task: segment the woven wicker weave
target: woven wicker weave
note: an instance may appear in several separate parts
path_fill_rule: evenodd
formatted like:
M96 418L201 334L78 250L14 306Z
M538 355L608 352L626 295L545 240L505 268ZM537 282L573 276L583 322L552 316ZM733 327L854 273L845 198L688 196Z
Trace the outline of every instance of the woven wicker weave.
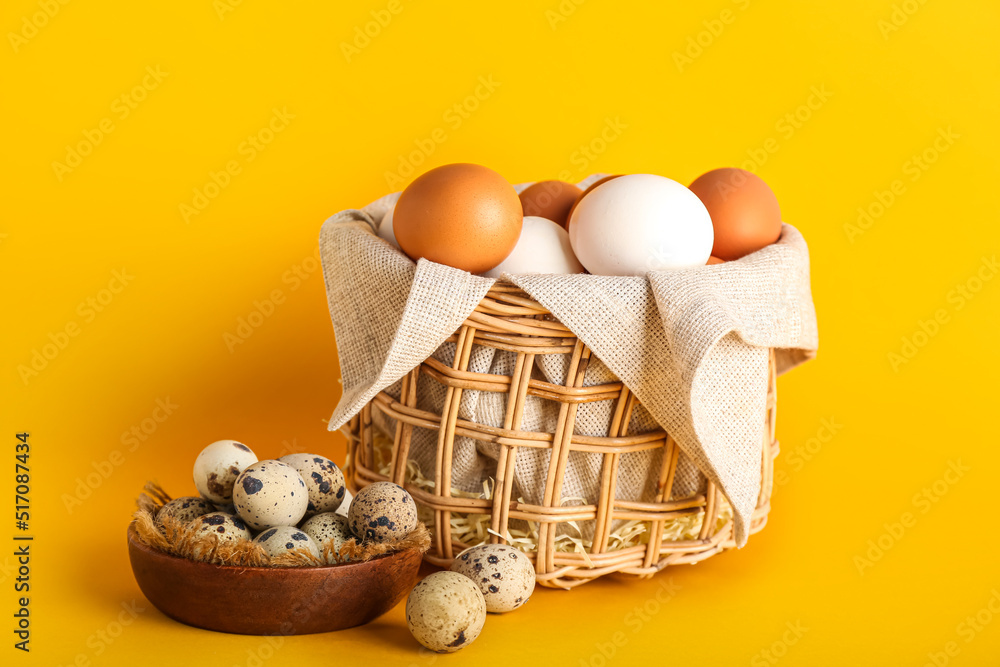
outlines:
M452 535L452 516L488 515L490 541L503 543L511 521L522 520L536 527L537 540L525 549L535 566L540 585L567 589L613 572L649 577L668 565L697 562L732 546L732 518L722 523L720 514L727 502L711 481L702 493L680 498L664 497L672 488L679 455L678 444L663 430L631 436L626 432L638 400L621 382L582 387L591 351L535 301L513 285L497 283L451 339L458 347L451 367L430 358L403 378L399 400L382 391L344 428L349 440L347 478L355 490L374 482L388 479L406 487L430 521L434 539L426 560L447 568L456 554L470 545ZM452 494L452 447L456 434L500 445L491 497L473 498ZM616 482L620 456L627 452L665 448L654 503L616 498ZM564 506L560 495L570 450L602 454L600 487L596 504ZM513 497L513 468L518 447L552 449L542 504L526 504ZM766 522L772 485L772 462L778 451L774 435L776 408L775 364L772 352L762 459L762 485L750 532L758 532ZM507 394L505 420L502 429L458 419L458 409L463 389ZM408 472L408 455L414 426L438 431L435 471L425 471L434 482L432 490L415 485ZM615 400L614 416L607 437L574 435L575 407L584 402ZM519 431L525 398L528 394L559 402L559 417L553 433ZM516 352L518 360L512 377L467 371L473 344ZM566 387L530 378L536 354L569 354L571 359ZM595 521L594 536L589 550L556 550L557 529L566 522ZM397 423L388 465L377 463L372 411L380 411ZM447 387L442 414L417 409L417 385L431 381ZM618 520L645 522L642 540L635 544L610 546L611 530ZM694 539L675 540L665 534L670 522L693 515L702 518Z

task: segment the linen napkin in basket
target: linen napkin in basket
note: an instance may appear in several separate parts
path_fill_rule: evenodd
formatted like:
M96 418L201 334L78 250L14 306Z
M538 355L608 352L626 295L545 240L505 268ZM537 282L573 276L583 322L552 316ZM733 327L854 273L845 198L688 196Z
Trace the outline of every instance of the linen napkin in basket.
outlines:
M525 275L504 277L535 298L589 347L598 361L587 373L586 385L620 379L641 401L630 434L660 425L675 438L683 453L674 490L694 491L702 472L720 487L734 509L736 544L743 546L759 492L769 348L775 348L779 374L813 357L817 348L817 325L810 289L808 249L799 231L786 224L778 242L740 260L684 270L651 272L645 277L614 277L583 275ZM455 345L441 343L456 331L496 281L425 260L415 263L374 234L380 220L400 196L395 192L360 210L346 210L327 219L320 233L320 247L329 306L336 336L344 391L328 425L337 430L381 390L392 391L403 376L432 354L448 364ZM495 452L467 438L455 440L453 483L468 490L481 488L485 456L495 460ZM634 452L632 461L621 460L618 484L622 498L655 494L656 463ZM596 490L599 455L578 453L569 463L562 495L587 500ZM528 502L535 502L544 480L546 450L518 452L515 482ZM503 423L502 397L484 392L464 392L460 417L494 425ZM511 374L510 353L476 348L470 370ZM584 403L578 407L577 432L600 436L608 407ZM418 461L433 462L434 434L415 432L410 454ZM541 355L536 364L549 381L562 382L564 355ZM526 406L524 429L543 428L553 405ZM424 409L440 409L440 396L420 396ZM580 184L584 187L601 176L596 174Z

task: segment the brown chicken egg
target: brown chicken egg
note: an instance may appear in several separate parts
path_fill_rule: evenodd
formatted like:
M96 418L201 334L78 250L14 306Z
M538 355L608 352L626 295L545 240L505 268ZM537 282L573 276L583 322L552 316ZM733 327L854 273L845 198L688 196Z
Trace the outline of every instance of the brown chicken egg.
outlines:
M706 261L706 265L712 265L724 263L726 261L714 256L710 256L707 262Z
M723 168L710 171L697 178L689 187L702 200L711 217L715 233L712 255L722 260L734 260L756 251L777 241L781 234L782 224L780 209L775 195L764 181L750 171L734 168Z
M393 211L393 232L400 247L412 260L423 258L473 273L488 271L502 262L514 248L520 235L523 217L521 202L513 186L497 173L481 165L458 163L435 168L418 177L402 193Z
M545 218L555 222L565 228L567 225L569 212L575 202L582 194L582 190L573 184L557 180L539 181L520 192L520 199L523 209L524 216L533 216Z

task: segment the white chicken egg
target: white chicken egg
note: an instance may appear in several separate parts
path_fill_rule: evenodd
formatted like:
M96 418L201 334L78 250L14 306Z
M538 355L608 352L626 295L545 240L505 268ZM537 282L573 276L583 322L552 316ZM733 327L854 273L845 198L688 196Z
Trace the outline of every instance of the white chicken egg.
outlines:
M618 177L602 184L581 198L572 213L568 226L570 241L578 259L589 272L600 275L643 276L652 271L704 266L711 254L714 238L712 221L707 209L698 197L685 186L665 177L648 174L635 174Z
M225 505L232 502L233 486L238 475L248 466L258 461L257 457L249 447L234 440L220 440L209 445L202 450L196 459L193 470L194 483L200 494L214 504Z
M294 468L283 462L272 460L263 460L245 469L237 479L234 487L233 500L240 517L254 530L263 530L270 527L283 525L294 526L303 518L308 506L308 492L305 484L300 475Z
M392 245L397 248L400 248L396 240L393 227L393 220L394 206L383 216L378 229L378 236Z
M585 269L574 253L568 233L558 224L545 218L534 216L525 216L518 241L513 251L496 267L481 275L498 279L504 272L512 275L527 274L561 274L582 273Z

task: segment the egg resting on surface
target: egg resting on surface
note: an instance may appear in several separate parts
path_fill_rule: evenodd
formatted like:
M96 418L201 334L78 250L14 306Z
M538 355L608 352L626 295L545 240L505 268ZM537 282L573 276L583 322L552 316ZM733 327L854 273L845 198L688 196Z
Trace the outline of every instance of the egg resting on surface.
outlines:
M683 185L665 177L648 174L630 174L605 182L581 200L571 215L569 234L572 246L580 262L592 274L617 276L645 276L648 272L702 266L706 264L711 252L713 240L712 221L707 210L698 197Z
M302 547L318 558L322 555L320 550L313 538L301 530L293 526L276 526L263 531L253 541L260 544L270 556L276 557Z
M194 464L193 475L195 485L201 495L212 502L224 505L232 502L233 486L236 479L244 469L258 460L253 451L245 445L234 440L220 440L209 445L200 452Z
M325 545L328 541L332 540L331 546L333 553L327 561L330 565L339 562L336 557L344 543L354 538L347 517L335 512L327 512L312 516L300 525L300 529L314 539L322 552Z
M722 168L707 172L692 182L690 188L700 199L709 211L715 231L712 255L722 260L735 260L776 242L781 235L782 223L780 208L776 197L770 188L762 179L751 172L736 168Z
M430 650L443 653L453 653L472 643L481 633L486 617L486 603L480 590L470 579L456 572L440 571L427 576L417 584L410 593L406 605L406 619L409 630L417 641Z
M251 534L246 525L239 517L221 512L213 512L202 516L196 520L197 525L196 536L213 535L217 537L220 542L233 542L243 539L247 540L251 539Z
M422 258L473 273L480 273L496 266L512 251L520 234L523 214L520 200L513 186L497 173L480 165L461 163L446 165L430 170L413 181L402 193L395 206L392 219L394 236L402 251L415 261Z
M337 465L331 460L321 456L312 454L290 454L277 459L296 469L306 484L308 495L307 514L334 511L339 508L345 495L346 488L343 474Z
M391 482L379 481L361 489L352 500L348 515L349 523L352 533L361 541L385 542L405 538L417 525L417 509L412 496L400 486Z
M163 519L167 517L176 518L183 526L200 516L217 511L213 504L203 498L191 496L175 498L162 506L156 514L156 525L162 531L164 530Z
M308 506L308 492L304 481L294 468L283 462L272 460L263 460L245 469L236 480L233 497L235 506L240 517L255 531L275 526L284 525L294 526L303 518Z
M526 274L566 274L581 273L585 270L576 257L571 247L568 234L564 228L551 220L541 217L525 216L519 240L513 251L498 266L482 274L488 277L499 278L503 272L513 275Z
M450 569L469 578L482 592L489 612L502 613L511 611L518 608L528 601L534 589L536 581L536 573L529 559L523 553L511 546L498 544L484 544L467 549L458 555L453 562Z
M548 219L565 228L567 223L569 212L573 205L582 194L582 190L575 185L564 181L554 180L547 180L534 183L521 192L519 196L525 217L534 216Z

